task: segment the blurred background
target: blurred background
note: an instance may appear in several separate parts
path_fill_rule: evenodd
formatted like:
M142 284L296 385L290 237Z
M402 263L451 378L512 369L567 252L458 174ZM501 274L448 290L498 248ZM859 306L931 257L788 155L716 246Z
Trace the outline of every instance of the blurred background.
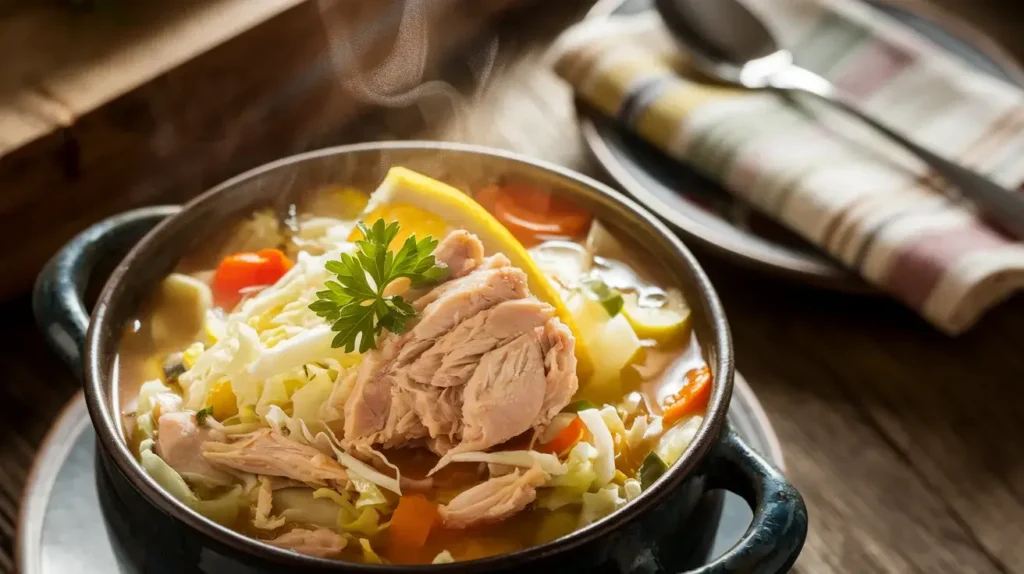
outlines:
M13 571L19 505L31 464L48 428L80 385L50 353L35 330L28 302L33 280L45 261L70 237L101 218L135 206L181 203L227 178L271 160L307 150L353 142L398 139L442 139L506 148L565 165L616 185L588 151L581 136L571 88L554 74L544 55L557 37L595 6L592 0L0 0L0 245L0 550L0 572ZM810 535L795 572L1024 572L1024 472L1017 453L1023 434L1019 385L1024 368L1023 304L1013 299L963 337L948 339L896 302L819 290L743 270L699 250L727 307L737 345L738 365L760 400L780 440L789 476L803 492L811 512ZM901 9L922 14L1011 68L1024 58L1024 5L1018 0L898 0Z

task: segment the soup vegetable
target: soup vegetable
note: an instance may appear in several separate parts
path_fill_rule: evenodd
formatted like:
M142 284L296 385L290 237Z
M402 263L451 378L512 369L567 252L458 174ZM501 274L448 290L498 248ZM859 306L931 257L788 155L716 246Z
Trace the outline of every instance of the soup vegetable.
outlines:
M117 371L126 431L145 471L172 495L206 517L275 546L310 555L367 563L443 563L510 552L554 540L616 511L647 488L681 456L701 423L711 390L711 376L690 326L690 312L678 289L658 277L657 263L619 240L587 212L546 189L507 180L467 193L397 166L371 195L352 188L329 188L281 224L271 211L256 213L233 231L223 250L211 257L198 254L165 279L124 335Z

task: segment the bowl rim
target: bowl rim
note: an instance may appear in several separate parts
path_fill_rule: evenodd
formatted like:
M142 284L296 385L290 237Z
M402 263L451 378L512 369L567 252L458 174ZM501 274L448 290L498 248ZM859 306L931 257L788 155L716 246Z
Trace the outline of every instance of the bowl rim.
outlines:
M85 392L89 413L97 433L98 443L128 481L151 504L206 538L251 558L266 560L271 563L322 570L345 568L354 571L377 572L446 572L470 568L483 571L525 563L572 549L620 528L663 501L688 478L706 456L724 428L733 385L734 361L731 337L724 310L706 274L682 241L654 216L628 197L587 176L549 162L498 149L468 144L430 141L390 141L362 143L329 147L285 157L250 169L217 185L186 203L179 212L160 222L135 245L107 279L94 308L86 338L84 356ZM174 223L205 206L217 202L224 191L282 168L325 157L387 150L452 152L486 156L524 164L586 188L627 209L653 232L664 239L691 276L710 325L714 345L716 375L707 412L693 440L681 457L658 483L614 513L554 541L506 554L443 565L377 565L347 562L304 555L270 545L213 522L170 495L147 474L122 438L120 417L102 397L109 374L103 371L103 348L111 309L123 293L122 282L150 248L163 242Z

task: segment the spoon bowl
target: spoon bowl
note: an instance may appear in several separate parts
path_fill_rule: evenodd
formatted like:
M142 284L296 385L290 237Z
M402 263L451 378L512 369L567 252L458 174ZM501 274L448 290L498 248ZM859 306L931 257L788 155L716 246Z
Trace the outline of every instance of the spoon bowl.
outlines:
M667 28L690 55L692 65L703 74L726 83L752 89L769 89L777 92L812 94L858 118L910 151L960 190L962 196L971 199L991 221L1016 238L1024 240L1024 197L1010 191L983 175L938 155L867 114L836 90L826 78L795 65L792 53L780 46L766 25L739 0L655 0L655 5Z
M727 0L655 0L655 5L667 27L688 52L693 64L699 71L723 82L753 88L768 87L767 80L773 73L781 71L792 65L792 54L780 46L770 31L761 20L740 3Z

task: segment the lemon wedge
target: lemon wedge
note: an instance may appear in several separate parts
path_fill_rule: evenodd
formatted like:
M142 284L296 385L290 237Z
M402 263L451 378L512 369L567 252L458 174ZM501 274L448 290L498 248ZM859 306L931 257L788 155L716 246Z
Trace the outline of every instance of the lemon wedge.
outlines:
M376 206L361 219L369 224L383 218L386 223L397 222L401 225L399 231L393 240L392 245L402 245L409 236L415 235L419 238L432 236L438 239L443 238L449 230L449 226L445 220L434 214L415 205L403 202ZM361 238L362 234L358 229L354 229L350 235L349 242Z
M527 273L529 289L539 299L555 307L556 315L569 327L576 339L577 373L584 381L592 371L593 362L580 334L576 322L556 289L539 268L521 243L491 214L468 195L449 185L408 169L396 166L390 169L384 180L371 196L363 218L367 223L380 217L399 221L402 228L421 229L440 239L447 230L463 229L477 236L483 244L486 253L503 252L512 264ZM436 222L438 218L447 224L447 229L440 229ZM423 233L417 230L417 236L422 237Z
M652 339L660 343L676 342L682 339L689 330L691 314L689 308L681 301L670 307L655 308L651 307L642 307L638 305L637 295L633 293L623 294L623 306L621 312L632 327L638 337L642 339Z

